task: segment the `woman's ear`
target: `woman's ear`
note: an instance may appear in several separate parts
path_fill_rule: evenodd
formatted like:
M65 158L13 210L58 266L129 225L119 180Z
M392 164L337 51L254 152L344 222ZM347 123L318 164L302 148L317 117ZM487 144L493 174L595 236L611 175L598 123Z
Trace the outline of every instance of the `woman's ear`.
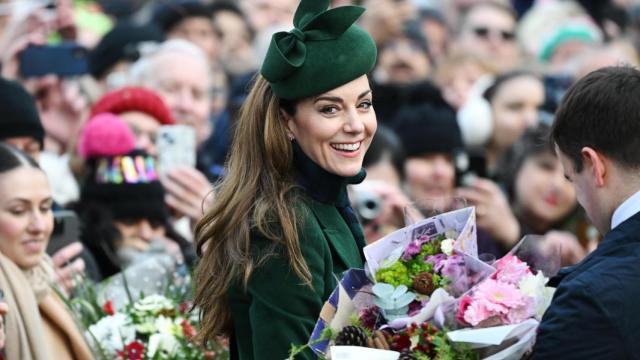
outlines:
M595 183L597 187L604 187L607 174L607 168L609 164L607 159L600 153L590 147L584 147L581 149L581 153L586 169L584 170L590 171L593 177Z
M283 119L285 128L286 128L286 134L289 140L292 141L295 139L294 131L293 130L295 126L293 117L285 111L282 109L280 109L281 117Z

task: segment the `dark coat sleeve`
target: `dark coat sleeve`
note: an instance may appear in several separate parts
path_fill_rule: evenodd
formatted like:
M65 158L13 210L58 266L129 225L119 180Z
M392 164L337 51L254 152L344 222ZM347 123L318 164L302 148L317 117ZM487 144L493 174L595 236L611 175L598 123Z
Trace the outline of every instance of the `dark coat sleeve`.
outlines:
M604 298L611 299L611 294L602 293L602 289L596 291L589 285L577 279L572 279L570 286L561 286L557 289L552 306L547 311L542 320L534 350L534 359L626 359L622 338L623 334L619 334L619 327L612 322L615 317L611 313L612 309L602 305Z

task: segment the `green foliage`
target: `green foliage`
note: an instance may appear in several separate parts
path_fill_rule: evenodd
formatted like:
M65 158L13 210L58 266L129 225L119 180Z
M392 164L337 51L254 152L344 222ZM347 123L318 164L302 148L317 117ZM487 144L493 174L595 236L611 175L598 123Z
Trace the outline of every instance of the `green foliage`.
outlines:
M388 267L378 270L375 277L377 282L381 282L389 284L395 287L402 285L409 287L411 287L413 281L409 274L407 267L402 261L398 261Z

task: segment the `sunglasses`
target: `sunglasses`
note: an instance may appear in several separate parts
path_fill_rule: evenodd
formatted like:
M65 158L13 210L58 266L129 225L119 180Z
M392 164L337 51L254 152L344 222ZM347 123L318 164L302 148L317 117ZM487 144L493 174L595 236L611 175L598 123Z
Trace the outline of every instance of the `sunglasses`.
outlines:
M513 41L515 38L515 33L512 31L493 29L486 27L476 27L472 29L472 30L476 36L487 39L491 36L499 35L503 41Z

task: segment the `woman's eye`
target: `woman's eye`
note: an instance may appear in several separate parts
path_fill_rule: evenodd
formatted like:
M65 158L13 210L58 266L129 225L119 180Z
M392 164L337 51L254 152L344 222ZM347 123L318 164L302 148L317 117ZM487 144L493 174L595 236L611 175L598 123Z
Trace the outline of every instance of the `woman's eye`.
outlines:
M363 101L359 106L364 109L368 109L372 107L372 103L369 101Z
M326 106L321 108L321 112L325 114L335 114L338 110L339 109L335 106Z
M26 211L26 209L20 208L13 208L15 209L10 209L9 212L13 215L18 216L23 215Z

